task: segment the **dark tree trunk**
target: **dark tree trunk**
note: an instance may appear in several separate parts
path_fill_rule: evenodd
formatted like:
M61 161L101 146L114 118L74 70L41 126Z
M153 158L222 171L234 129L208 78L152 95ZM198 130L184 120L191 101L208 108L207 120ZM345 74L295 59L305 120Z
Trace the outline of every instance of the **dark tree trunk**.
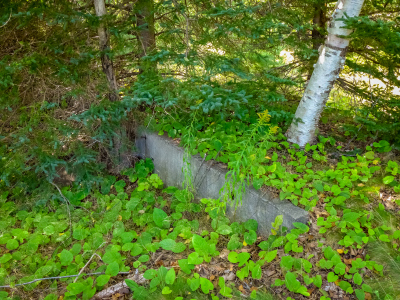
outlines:
M318 50L321 45L323 44L325 36L322 32L324 29L327 20L326 15L325 3L321 2L317 4L316 3L314 13L313 22L312 39L313 45L313 49Z
M156 47L156 43L154 23L154 4L153 0L138 0L135 5L135 11L137 23L139 44L142 50L139 55L141 59L145 56L150 55L155 51ZM140 73L157 73L157 62L153 62L149 60L141 60L140 67Z
M311 33L313 49L315 50L319 50L319 49L324 42L325 36L323 32L327 21L325 3L325 1L318 1L314 6L313 26L312 33ZM307 79L308 81L311 77L313 70L313 68L311 68L309 73L308 74ZM316 61L317 60L312 60L312 64L313 66Z

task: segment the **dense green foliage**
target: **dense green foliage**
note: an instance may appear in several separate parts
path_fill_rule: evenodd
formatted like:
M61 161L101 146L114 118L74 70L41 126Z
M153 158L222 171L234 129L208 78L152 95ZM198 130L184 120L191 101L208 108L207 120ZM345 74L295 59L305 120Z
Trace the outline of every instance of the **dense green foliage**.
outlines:
M284 133L290 124L327 32L326 25L337 1L330 0L276 1L248 0L244 1L156 0L147 2L155 10L145 17L145 1L106 1L107 16L97 18L92 1L43 0L13 0L0 3L0 261L0 285L10 286L0 292L0 299L24 299L24 293L36 299L90 299L95 293L131 271L141 273L147 281L143 285L127 281L135 299L165 298L170 299L212 299L247 296L253 299L331 298L370 299L398 299L400 294L399 213L400 175L398 153L400 149L400 55L399 0L366 0L360 17L347 19L345 24L354 30L345 65L320 120L319 142L301 149L287 142ZM224 199L204 199L196 203L193 198L188 155L184 189L165 188L149 160L138 160L130 155L131 165L120 173L114 170L116 141L122 141L122 153L133 153L133 140L138 124L179 140L188 153L227 164L230 177L223 189ZM296 228L288 233L278 215L268 239L257 237L257 225L252 219L243 224L231 223L224 215L225 206L233 198L238 200L249 184L258 189L271 189L284 198L310 212L310 224L295 224ZM230 269L243 285L236 285L216 271L213 280L198 271L217 259L235 266ZM112 60L119 88L119 101L109 102L110 89L99 58L104 54ZM110 32L110 49L101 54L97 29L101 24ZM156 255L162 250L168 252L177 265L157 266ZM20 287L15 286L38 278L77 275L81 276L39 281ZM146 34L154 30L155 44L147 48ZM307 240L315 242L315 256L306 250ZM272 268L279 273L273 281L265 273ZM38 292L43 286L52 291Z

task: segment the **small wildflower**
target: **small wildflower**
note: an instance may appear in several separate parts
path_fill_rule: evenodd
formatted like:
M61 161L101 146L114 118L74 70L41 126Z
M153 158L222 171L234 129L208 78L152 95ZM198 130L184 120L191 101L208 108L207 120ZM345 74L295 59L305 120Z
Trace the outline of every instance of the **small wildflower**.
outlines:
M270 120L270 116L268 110L263 111L265 112L259 113L258 112L259 119L258 123L261 125L266 125Z
M275 134L277 131L279 127L278 126L274 126L269 129L270 134Z

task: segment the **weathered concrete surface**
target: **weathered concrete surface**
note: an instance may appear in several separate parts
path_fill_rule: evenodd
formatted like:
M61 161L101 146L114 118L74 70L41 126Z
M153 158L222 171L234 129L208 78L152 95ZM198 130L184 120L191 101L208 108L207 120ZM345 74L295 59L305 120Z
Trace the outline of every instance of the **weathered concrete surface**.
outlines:
M271 229L271 225L277 215L283 215L283 226L289 228L293 228L292 222L299 222L306 223L308 219L308 213L287 200L282 201L268 192L262 192L251 187L246 187L246 191L242 200L242 205L238 206L236 210L231 206L227 207L227 216L233 221L239 221L243 222L249 219L254 219L259 223L258 233L265 236L269 235ZM184 179L183 168L184 149L178 146L177 142L165 136L161 136L143 129L138 132L136 140L136 145L138 153L141 157L148 157L153 159L155 171L167 186L172 186L181 187ZM212 160L206 161L198 155L194 155L191 160L191 169L196 198L210 198L217 199L221 196L219 193L225 182L226 169L222 168L220 164Z

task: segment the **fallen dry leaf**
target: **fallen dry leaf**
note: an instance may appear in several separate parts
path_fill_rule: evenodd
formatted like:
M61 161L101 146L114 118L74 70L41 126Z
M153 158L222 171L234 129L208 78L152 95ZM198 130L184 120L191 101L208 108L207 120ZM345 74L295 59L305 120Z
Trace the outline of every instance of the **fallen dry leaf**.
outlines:
M277 272L274 270L267 270L266 273L267 276L269 277L275 274Z
M233 281L236 277L236 276L233 272L229 272L229 273L222 276L225 280L226 281Z
M353 259L345 259L343 260L345 264L350 265L352 264Z
M228 249L223 249L220 253L219 258L223 259L227 258L230 252Z
M160 260L156 262L156 264L158 267L163 266L164 266L164 264L163 260Z
M119 293L115 293L117 294L112 295L112 300L118 300L118 298L122 295Z
M306 291L310 294L310 295L315 291L316 287L315 286L311 288Z

